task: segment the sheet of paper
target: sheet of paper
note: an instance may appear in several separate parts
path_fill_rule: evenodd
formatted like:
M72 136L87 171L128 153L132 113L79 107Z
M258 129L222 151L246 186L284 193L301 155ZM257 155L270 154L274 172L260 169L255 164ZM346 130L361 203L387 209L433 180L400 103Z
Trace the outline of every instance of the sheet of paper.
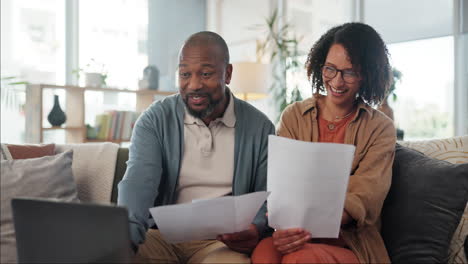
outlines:
M238 232L246 230L252 222L257 213L267 198L270 193L263 191L237 196L227 196L218 198L203 200L198 200L191 203L155 207L149 209L161 233L165 240L171 243L175 243L194 240L215 239L217 235L221 234Z
M267 190L272 192L267 201L269 225L276 229L283 229L301 227L311 232L312 237L333 238L338 238L344 202L354 154L355 146L342 144L305 142L269 135L268 159Z

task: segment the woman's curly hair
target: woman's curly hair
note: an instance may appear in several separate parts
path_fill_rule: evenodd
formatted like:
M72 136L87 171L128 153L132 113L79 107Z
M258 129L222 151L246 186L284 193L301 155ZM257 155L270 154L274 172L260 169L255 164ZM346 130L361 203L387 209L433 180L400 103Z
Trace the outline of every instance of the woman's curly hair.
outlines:
M391 68L388 58L388 52L385 43L377 32L371 26L361 23L348 23L329 29L313 46L310 51L305 65L307 70L307 74L309 81L311 81L313 94L325 91L321 68L324 64L330 48L333 44L341 44L346 50L353 66L360 74L363 77L358 95L362 99L366 102L372 105L377 105L385 99L391 83Z

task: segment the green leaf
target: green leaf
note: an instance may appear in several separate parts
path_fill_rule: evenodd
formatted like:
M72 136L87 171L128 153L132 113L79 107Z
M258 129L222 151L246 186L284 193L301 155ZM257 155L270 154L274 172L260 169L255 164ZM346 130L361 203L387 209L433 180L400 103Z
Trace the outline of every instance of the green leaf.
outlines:
M17 78L18 77L12 76L8 76L6 77L2 77L1 80L9 80Z
M19 82L15 82L7 83L10 85L25 85L30 83L26 81L17 81Z

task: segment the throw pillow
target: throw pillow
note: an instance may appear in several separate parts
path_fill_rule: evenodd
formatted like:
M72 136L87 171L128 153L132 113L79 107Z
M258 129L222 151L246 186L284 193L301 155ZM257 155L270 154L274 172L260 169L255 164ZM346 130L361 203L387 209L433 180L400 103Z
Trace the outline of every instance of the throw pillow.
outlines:
M451 164L447 162L434 159L412 149L397 145L393 170L392 186L384 204L382 222L382 235L392 262L399 263L446 263L448 259L448 250L450 241L459 222L468 199L468 164Z
M468 163L468 136L461 136L459 137L455 137L443 139L437 139L417 141L403 141L399 143L406 147L417 150L430 157L440 160L448 161L448 162L456 164L464 163ZM461 220L450 243L448 263L468 263L466 250L464 250L464 244L468 235L468 204L467 204Z
M7 263L16 262L16 245L13 220L11 208L11 199L17 197L48 198L58 199L62 201L73 202L78 202L76 187L72 172L73 150L53 156L46 156L41 158L12 160L1 160L1 190L0 195L1 199L0 234L1 263ZM34 219L31 219L31 224L34 224Z
M36 158L46 156L51 156L55 154L55 144L37 145L22 145L6 144L13 159L25 159Z

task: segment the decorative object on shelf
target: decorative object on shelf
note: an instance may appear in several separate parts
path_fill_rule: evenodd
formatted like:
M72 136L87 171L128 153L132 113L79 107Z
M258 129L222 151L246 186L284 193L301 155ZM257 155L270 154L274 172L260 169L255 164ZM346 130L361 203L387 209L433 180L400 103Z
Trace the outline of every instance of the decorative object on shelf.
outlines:
M292 29L292 25L282 21L283 19L278 14L277 8L270 17L266 19L266 25L259 25L256 27L266 32L266 37L262 40L257 40L257 61L262 61L265 55L269 55L269 59L273 66L272 69L273 80L270 89L272 93L275 105L277 109L277 120L286 106L296 101L303 100L298 88L298 84L292 85L295 87L288 87L287 75L291 74L294 75L303 71L303 64L299 62L299 58L300 54L298 46L302 38L296 36Z
M92 125L86 124L86 139L97 139L97 132L96 128L91 126Z
M159 71L156 66L152 65L146 66L143 72L143 79L139 81L139 89L144 90L144 89L157 90L159 87Z
M101 63L99 63L93 58L91 58L89 63L85 65L85 67L84 68L80 68L72 71L72 73L76 74L77 78L79 79L81 75L81 73L84 73L85 79L85 86L90 87L96 87L98 88L107 86L106 82L107 76L107 71L105 68L105 64Z
M65 123L66 119L66 115L61 108L59 103L59 99L58 95L54 95L54 104L52 109L47 118L49 122L52 126L60 126Z
M271 85L271 70L268 64L252 62L238 62L233 64L233 72L230 84L229 86L232 92L239 96L244 100L254 100L263 98L267 96L268 89Z
M100 73L92 72L86 72L85 75L85 86L90 87L98 87L98 88L106 85L105 78L106 80L107 76Z

